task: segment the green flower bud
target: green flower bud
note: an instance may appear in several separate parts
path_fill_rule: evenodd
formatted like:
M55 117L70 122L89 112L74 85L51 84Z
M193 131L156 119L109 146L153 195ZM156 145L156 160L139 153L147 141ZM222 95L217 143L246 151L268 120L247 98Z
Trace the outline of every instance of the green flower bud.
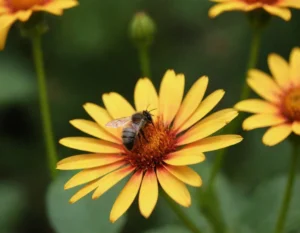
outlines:
M150 46L153 41L154 35L156 31L156 26L153 20L144 12L137 12L130 23L129 34L134 43L138 46Z

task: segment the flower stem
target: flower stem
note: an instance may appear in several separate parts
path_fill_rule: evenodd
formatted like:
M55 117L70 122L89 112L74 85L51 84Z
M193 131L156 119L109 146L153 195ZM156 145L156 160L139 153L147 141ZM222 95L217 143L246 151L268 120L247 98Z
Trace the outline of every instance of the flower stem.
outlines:
M32 33L31 37L33 58L34 60L37 77L38 86L39 92L39 96L40 110L43 126L43 130L45 143L47 152L48 164L52 179L56 174L56 169L55 169L57 161L57 155L54 140L52 129L51 118L50 114L49 103L47 95L47 90L45 74L43 58L42 46L42 42L41 38L42 34L37 31Z
M164 192L162 192L162 195L168 203L171 208L178 217L189 231L193 233L201 233L201 232L191 219L184 213L180 206L176 203Z
M277 221L275 231L275 233L282 233L284 229L284 226L286 219L290 203L292 195L293 187L295 179L295 177L297 169L297 159L299 155L299 146L296 141L294 141L293 146L292 156L290 164L290 168L289 172L288 179L285 190L284 196L279 215Z
M247 73L249 69L255 68L258 60L259 51L261 42L261 36L262 32L261 28L255 27L257 28L253 28L252 38L248 63L245 76L247 77ZM218 173L222 165L223 159L227 152L228 147L224 149L219 151L217 155L213 164L213 167L211 171L208 183L208 188L212 188L213 184ZM228 127L226 131L230 134L237 132L242 121L242 117L240 116L238 120L233 121ZM246 77L240 95L240 100L243 100L249 97L250 93L250 88L247 86ZM239 114L242 115L244 114Z
M150 66L149 54L148 47L147 45L140 45L139 47L138 45L139 61L140 65L141 73L143 77L147 77L149 78L151 77Z

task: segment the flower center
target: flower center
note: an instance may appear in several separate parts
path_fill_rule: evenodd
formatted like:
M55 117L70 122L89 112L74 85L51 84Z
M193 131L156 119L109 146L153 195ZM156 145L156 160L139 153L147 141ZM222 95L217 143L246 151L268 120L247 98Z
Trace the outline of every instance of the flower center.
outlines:
M300 88L298 88L291 91L285 96L284 103L283 111L284 115L290 119L291 120L300 120Z
M269 5L273 5L277 3L279 0L241 0L247 3L248 4L260 3Z
M154 168L162 164L167 154L176 150L176 134L172 130L164 128L163 122L158 119L158 120L154 125L148 124L143 130L146 139L143 138L142 134L136 139L135 144L132 151L127 152L127 159L130 164L138 169L145 170Z
M9 8L13 9L14 11L21 10L25 10L29 9L34 6L37 5L41 5L45 4L45 3L50 0L7 0L7 5L8 3Z

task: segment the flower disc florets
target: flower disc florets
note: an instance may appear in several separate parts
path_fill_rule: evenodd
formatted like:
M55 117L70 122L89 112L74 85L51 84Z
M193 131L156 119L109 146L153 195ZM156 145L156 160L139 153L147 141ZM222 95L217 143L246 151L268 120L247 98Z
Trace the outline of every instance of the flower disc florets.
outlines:
M128 162L133 166L137 168L145 171L152 168L162 165L163 161L167 155L175 150L176 146L175 147L176 141L176 136L175 132L172 132L172 129L165 127L162 121L158 120L154 125L148 124L143 130L145 137L144 139L140 132L140 134L135 143L134 147L132 151L127 152Z
M283 104L283 113L286 117L292 121L296 121L300 120L300 88L296 88L287 93L284 99Z
M249 4L260 3L270 5L276 4L278 1L279 0L242 0L245 2Z

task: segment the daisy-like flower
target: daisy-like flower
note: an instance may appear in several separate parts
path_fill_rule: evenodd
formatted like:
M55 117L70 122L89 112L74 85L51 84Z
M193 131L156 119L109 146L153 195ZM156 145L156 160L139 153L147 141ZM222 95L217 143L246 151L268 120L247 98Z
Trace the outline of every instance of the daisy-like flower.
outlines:
M263 136L263 143L267 145L272 146L284 140L293 132L298 135L300 135L300 48L294 48L291 53L289 63L277 54L270 54L268 58L269 67L274 79L264 72L254 69L249 71L249 76L247 80L248 84L257 94L261 96L265 100L255 99L251 99L242 101L236 104L235 108L241 111L255 113L255 115L248 117L243 123L243 128L246 130L251 130L257 128L272 126Z
M102 96L105 108L89 103L85 104L84 108L95 122L81 119L72 120L71 124L80 130L97 138L85 137L70 137L61 139L60 143L65 146L83 151L92 152L88 154L77 155L61 160L57 165L57 169L66 170L83 169L65 184L65 190L85 183L89 183L81 189L70 199L70 203L74 203L84 196L93 191L92 198L96 199L124 178L131 174L131 177L115 201L110 214L110 219L113 223L128 209L138 194L140 212L146 218L150 216L157 202L159 190L158 183L162 188L174 201L185 207L191 206L190 194L185 184L197 187L201 186L202 182L200 176L192 169L188 165L200 163L205 160L204 152L220 149L240 142L242 138L238 135L226 135L207 137L223 127L238 115L237 111L233 109L227 109L219 111L203 119L206 114L211 111L224 95L224 90L216 90L202 101L209 81L206 76L199 78L191 88L182 102L184 91L185 78L183 74L176 75L174 71L170 70L163 77L158 95L151 81L147 78L140 79L136 84L134 96L136 110L120 95L113 92ZM136 139L133 149L129 152L122 143L121 136L122 129L106 128L106 124L114 119L130 116L136 112L146 110L147 107L155 110L150 113L154 115L153 124L147 124L143 130L146 140L142 137Z
M77 0L0 0L0 51L4 48L8 32L11 26L15 21L19 20L23 22L27 21L30 17L34 11L44 11L56 15L62 15L64 9L71 8L78 4Z
M218 3L209 10L209 16L213 18L226 11L233 11L235 10L244 11L248 12L259 8L263 9L267 12L272 15L278 16L287 21L290 20L291 16L291 12L289 8L295 8L300 9L300 1L298 0L213 0L211 1L216 2Z

